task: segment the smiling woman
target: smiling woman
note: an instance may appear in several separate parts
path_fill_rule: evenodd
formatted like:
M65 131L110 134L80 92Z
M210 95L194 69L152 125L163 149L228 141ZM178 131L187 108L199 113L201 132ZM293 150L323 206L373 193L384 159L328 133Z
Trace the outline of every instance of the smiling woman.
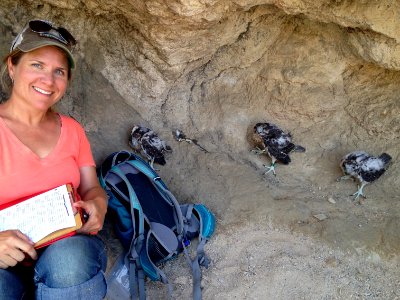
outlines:
M72 118L56 113L51 109L64 95L71 77L71 73L75 66L72 49L76 42L72 35L64 28L55 26L48 21L32 20L14 40L9 53L3 61L2 78L3 89L8 93L8 99L0 105L0 206L69 183L77 189L78 201L74 205L84 210L88 216L88 220L75 236L58 241L37 251L27 236L18 230L9 230L0 232L0 299L19 299L35 295L35 299L45 299L80 298L84 294L86 299L102 299L106 293L106 283L103 275L106 265L106 255L104 243L95 235L102 228L107 208L107 198L97 179L94 162L89 142L81 125ZM56 270L58 276L53 276Z

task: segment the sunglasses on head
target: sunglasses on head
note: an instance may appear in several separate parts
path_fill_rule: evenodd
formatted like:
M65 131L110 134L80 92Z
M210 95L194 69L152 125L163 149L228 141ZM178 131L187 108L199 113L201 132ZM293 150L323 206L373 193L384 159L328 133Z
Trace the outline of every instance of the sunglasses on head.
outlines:
M33 32L37 33L41 36L42 36L58 40L60 42L72 48L76 43L76 40L68 30L62 27L57 27L53 26L50 22L42 20L33 20L29 22L29 27Z

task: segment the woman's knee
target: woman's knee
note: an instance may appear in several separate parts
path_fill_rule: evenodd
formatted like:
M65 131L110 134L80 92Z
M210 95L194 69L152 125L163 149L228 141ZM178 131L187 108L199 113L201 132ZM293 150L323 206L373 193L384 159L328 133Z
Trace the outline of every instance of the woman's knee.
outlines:
M106 254L105 247L102 241L96 237L92 236L78 235L61 240L48 247L40 256L35 267L35 282L41 282L47 286L51 287L60 288L75 286L89 280L100 272L105 270L106 266Z

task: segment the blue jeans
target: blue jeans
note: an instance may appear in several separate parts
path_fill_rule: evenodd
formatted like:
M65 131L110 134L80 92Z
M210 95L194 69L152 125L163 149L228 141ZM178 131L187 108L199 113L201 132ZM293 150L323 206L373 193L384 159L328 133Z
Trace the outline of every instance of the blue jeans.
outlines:
M4 300L29 299L33 298L38 299L64 300L69 299L86 299L90 300L101 299L105 297L107 288L104 276L104 272L106 268L107 258L105 246L103 242L96 236L77 235L61 240L43 249L38 251L39 258L32 267L28 267L18 264L17 266L5 269L0 269L0 299Z

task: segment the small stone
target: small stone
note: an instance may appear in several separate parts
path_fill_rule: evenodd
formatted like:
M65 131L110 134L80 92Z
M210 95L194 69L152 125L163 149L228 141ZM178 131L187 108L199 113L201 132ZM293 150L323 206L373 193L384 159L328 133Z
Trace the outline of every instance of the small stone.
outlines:
M328 257L325 261L326 265L330 266L331 267L337 267L338 263L337 259L335 257L331 256L332 257Z
M329 197L328 199L328 203L329 202L333 204L336 204L336 202L334 198L333 197Z
M320 221L322 221L328 218L326 215L321 213L321 214L312 215L314 216L314 217Z

